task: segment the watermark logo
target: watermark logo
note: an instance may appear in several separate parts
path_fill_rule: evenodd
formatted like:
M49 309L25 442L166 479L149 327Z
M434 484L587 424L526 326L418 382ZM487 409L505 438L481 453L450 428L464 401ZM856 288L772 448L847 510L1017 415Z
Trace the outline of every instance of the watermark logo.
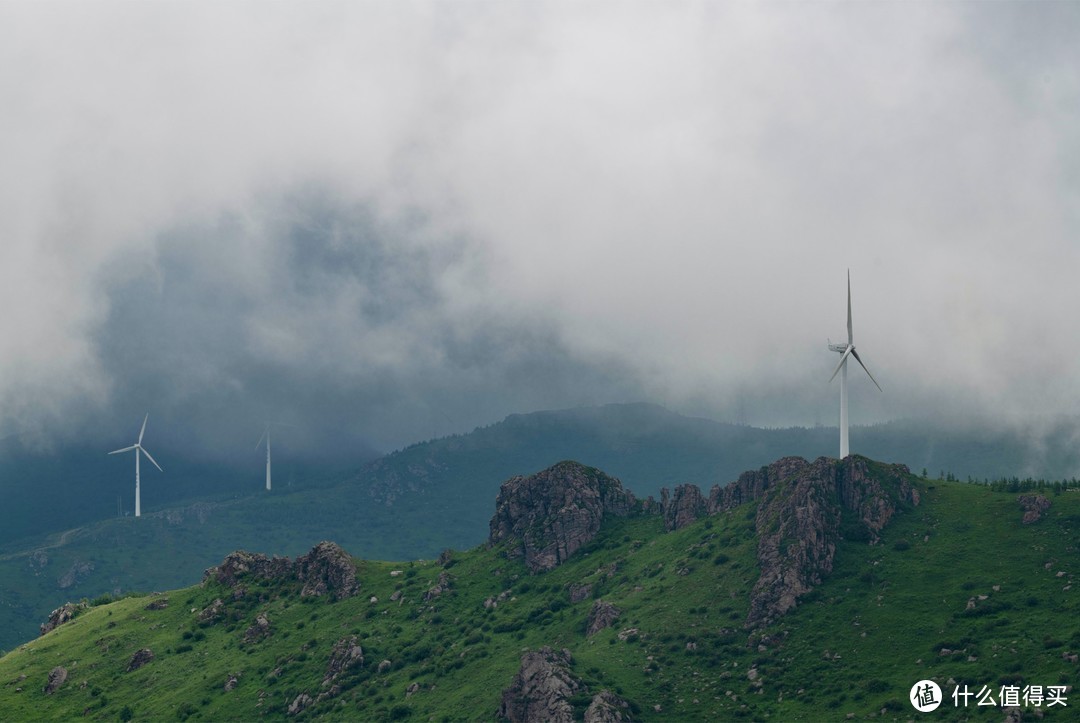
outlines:
M911 689L909 696L911 703L919 712L929 712L938 708L942 702L942 692L940 687L932 680L923 680L916 683Z

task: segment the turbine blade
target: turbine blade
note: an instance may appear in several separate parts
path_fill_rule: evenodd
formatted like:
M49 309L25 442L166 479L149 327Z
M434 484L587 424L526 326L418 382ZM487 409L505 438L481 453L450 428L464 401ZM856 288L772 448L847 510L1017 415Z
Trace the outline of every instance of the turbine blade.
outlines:
M143 452L146 456L159 470L163 472L163 470L159 464L157 463L146 449L141 446L137 448Z
M880 391L884 392L883 391L879 384L878 384L874 378L853 348L852 349L852 354L862 367Z
M260 437L255 447L255 450L258 450L261 445L263 440L266 436L268 430L264 430L263 434Z
M129 451L136 449L135 445L124 448L116 450L108 453L109 455L121 453Z
M141 444L145 430L148 418L148 412L144 418L144 421L142 425L138 439L137 444Z
M848 270L848 274L847 285L848 289L847 310L847 320L848 342L849 346L853 344L852 320L851 301L850 276L850 270Z
M844 352L837 366L829 380L830 383L836 376L845 362L849 355L853 353L855 347L849 346Z

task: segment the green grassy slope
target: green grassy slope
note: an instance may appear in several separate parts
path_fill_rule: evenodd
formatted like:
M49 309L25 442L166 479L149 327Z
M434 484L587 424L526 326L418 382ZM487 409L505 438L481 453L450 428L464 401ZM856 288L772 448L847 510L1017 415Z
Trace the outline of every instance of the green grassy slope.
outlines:
M1077 591L1071 588L1080 537L1080 493L1055 495L1050 512L1037 524L1023 527L1015 496L963 484L919 481L922 504L895 517L877 546L851 539L839 544L834 572L790 614L753 639L742 626L757 573L752 503L667 534L656 516L607 521L598 538L552 572L531 576L499 548L455 553L448 564L356 561L361 593L341 602L299 597L296 583L253 583L238 601L216 583L169 592L167 609L146 610L153 598L133 598L93 608L76 620L0 658L0 705L9 719L56 718L194 720L285 719L287 706L303 692L317 698L334 642L356 634L366 661L337 680L342 692L305 710L299 718L455 720L492 719L525 649L566 647L574 656L573 671L595 692L605 687L630 700L635 720L844 719L847 713L909 720L908 689L919 678L935 678L951 693L950 678L969 685L1056 684L1075 679L1078 666L1061 655L1080 650ZM613 603L623 611L614 626L586 639L585 624L595 597ZM1001 719L1001 708L954 710L950 702L935 714L940 720ZM229 619L201 626L197 614L216 598L226 600ZM62 664L69 672L68 682L51 697L41 692L50 670ZM270 620L271 636L246 644L242 637L260 613ZM135 650L151 647L156 658L135 672L124 672ZM423 601L441 571L451 575L451 592ZM567 586L591 582L591 597L572 604ZM1074 709L1042 708L1048 719L1067 719ZM484 600L502 596L497 608L485 609ZM234 690L224 690L230 675L238 678ZM573 700L580 716L588 699ZM390 599L400 589L402 603Z

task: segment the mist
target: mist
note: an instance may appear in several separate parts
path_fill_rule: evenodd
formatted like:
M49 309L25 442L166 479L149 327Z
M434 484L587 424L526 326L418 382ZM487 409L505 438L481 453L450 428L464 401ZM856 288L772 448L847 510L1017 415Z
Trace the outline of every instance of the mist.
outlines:
M884 392L852 368L852 423L928 417L957 424L1045 426L1077 409L1079 341L1068 321L1078 302L1077 112L1080 10L1070 4L1017 5L593 3L200 4L6 4L0 8L0 153L0 302L7 311L0 340L0 431L34 445L127 443L146 412L162 445L220 459L255 444L265 419L292 423L284 438L300 454L357 458L501 419L510 413L632 400L656 401L681 412L763 426L836 424L838 393L826 341L845 335L846 272L851 269L855 342Z

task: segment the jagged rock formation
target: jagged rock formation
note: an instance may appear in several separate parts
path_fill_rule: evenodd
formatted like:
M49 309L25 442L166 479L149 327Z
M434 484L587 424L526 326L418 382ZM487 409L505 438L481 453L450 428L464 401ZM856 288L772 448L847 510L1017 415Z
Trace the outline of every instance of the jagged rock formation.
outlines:
M496 512L490 523L489 543L494 544L506 539L517 539L521 545L511 549L511 554L523 555L527 566L533 572L553 569L596 536L605 515L627 516L634 507L635 497L623 488L620 482L598 470L567 460L529 477L517 476L503 483L496 501Z
M287 712L288 716L295 716L311 705L315 702L308 693L301 693L296 697L288 707Z
M61 666L57 666L51 670L48 675L47 682L42 691L47 695L52 695L61 687L68 677L68 673L67 669Z
M871 472L869 459L853 455L841 461L822 457L811 463L799 458L784 458L755 472L743 473L737 482L724 489L714 488L710 494L710 506L720 512L748 501L760 500L755 521L758 538L758 558L761 574L753 589L746 627L754 628L769 624L795 606L798 599L831 572L837 543L841 538L841 517L846 514L854 517L855 524L851 527L872 544L878 541L880 532L901 504L918 504L918 494L910 482L910 472L905 465L883 465Z
M127 672L131 672L142 667L154 659L154 654L150 648L144 648L139 650L132 656L126 669Z
M1040 494L1020 494L1017 499L1024 513L1022 520L1022 524L1028 525L1036 522L1041 519L1043 513L1047 511L1051 506L1051 500Z
M566 648L557 652L546 646L537 651L524 653L521 665L510 686L504 690L497 718L515 723L572 723L575 719L571 699L579 694L590 692L584 684L571 670L572 656ZM602 690L593 696L584 714L584 723L619 723L631 721L629 703L610 691Z
M631 721L629 706L625 700L607 690L603 690L594 696L584 715L584 723L622 723Z
M444 571L439 573L438 579L435 585L425 592L423 599L426 603L451 589L451 576Z
M203 585L211 580L234 589L234 597L241 597L246 593L241 583L245 578L289 580L296 579L302 584L301 597L330 594L337 600L355 595L360 587L356 579L356 571L351 556L334 542L319 542L309 553L299 557L293 562L286 557L269 558L264 555L241 551L229 553L220 565L207 569L203 577Z
M364 662L363 651L355 634L336 642L331 652L327 669L321 686L326 687L342 673L350 668L363 666Z
M84 602L76 603L69 602L56 609L51 612L47 621L39 626L40 631L40 635L44 635L59 626L74 619L77 615L88 608L88 604Z
M307 554L298 558L295 563L297 577L303 585L301 596L319 596L331 593L334 598L339 600L356 594L360 588L356 578L356 569L351 557L336 543L325 541L319 543Z
M786 457L758 470L745 472L734 482L724 487L713 486L706 501L693 485L679 485L672 496L662 489L661 510L667 530L676 530L706 515L722 513L752 501L760 501L755 522L759 541L757 554L762 573L752 592L750 612L746 624L751 628L770 623L794 607L797 600L831 572L837 542L841 539L841 517L851 516L854 524L846 526L873 545L880 539L879 534L901 504L919 504L918 492L910 483L910 472L905 465L879 465L855 454L842 460L821 457L812 463L798 457Z
M674 495L669 497L668 488L662 488L660 508L664 521L666 530L671 531L680 529L709 513L708 505L699 488L694 485L677 485L674 491Z
M591 636L597 632L611 626L618 618L622 612L614 605L608 602L601 600L596 600L590 612L587 624L586 635Z
M497 716L512 723L573 723L573 707L569 701L583 686L570 670L572 657L568 649L556 652L545 646L538 651L527 652L523 655L520 668L509 687L503 693Z
M204 576L204 582L211 578L220 583L229 587L234 587L238 584L238 580L244 577L249 577L257 579L269 579L283 577L289 573L291 564L288 558L278 557L269 558L264 555L239 550L228 554L220 565L207 570Z

